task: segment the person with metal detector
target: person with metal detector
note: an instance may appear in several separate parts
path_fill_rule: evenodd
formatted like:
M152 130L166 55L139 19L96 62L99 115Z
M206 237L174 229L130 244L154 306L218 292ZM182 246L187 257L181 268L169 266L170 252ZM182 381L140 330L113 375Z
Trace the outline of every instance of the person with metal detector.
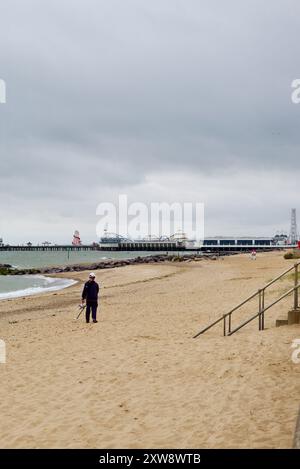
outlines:
M90 321L90 312L92 312L92 317L93 323L97 323L97 312L98 302L99 286L95 279L95 274L90 272L89 276L89 280L85 284L82 293L82 305L86 304L86 322L89 323Z

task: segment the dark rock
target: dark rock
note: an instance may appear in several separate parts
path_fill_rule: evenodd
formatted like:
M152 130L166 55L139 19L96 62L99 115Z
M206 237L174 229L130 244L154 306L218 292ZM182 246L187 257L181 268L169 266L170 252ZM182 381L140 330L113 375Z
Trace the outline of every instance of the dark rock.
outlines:
M185 254L179 255L174 253L172 254L158 254L139 256L135 258L125 259L106 259L96 263L86 264L76 264L58 267L47 267L39 269L34 268L30 269L15 269L8 264L0 264L0 275L14 275L37 274L53 274L65 272L78 272L88 270L90 271L97 270L122 267L127 265L144 264L166 262L183 262L200 261L206 258L213 260L217 260L219 258L214 254L210 253L196 254Z

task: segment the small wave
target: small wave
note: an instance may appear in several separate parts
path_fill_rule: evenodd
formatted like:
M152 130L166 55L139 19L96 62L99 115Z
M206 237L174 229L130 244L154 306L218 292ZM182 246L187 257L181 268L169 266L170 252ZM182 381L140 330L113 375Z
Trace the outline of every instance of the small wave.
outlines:
M67 279L62 279L58 278L46 277L40 275L31 277L34 281L34 279L39 280L44 282L44 285L39 285L37 281L33 282L32 286L17 290L6 292L0 293L0 300L15 298L26 296L30 296L48 292L61 290L77 283L77 280Z

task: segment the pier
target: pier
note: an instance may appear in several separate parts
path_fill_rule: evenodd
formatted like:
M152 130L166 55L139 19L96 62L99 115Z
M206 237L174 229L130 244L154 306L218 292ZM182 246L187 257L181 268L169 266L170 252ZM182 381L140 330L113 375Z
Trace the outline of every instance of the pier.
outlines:
M62 251L92 251L99 250L99 245L79 245L75 246L71 245L35 245L37 246L31 245L30 246L24 245L4 245L0 247L0 252L5 251Z
M169 239L167 240L132 240L118 239L116 240L102 240L99 244L81 245L0 245L0 252L6 252L19 251L24 252L29 251L51 252L64 251L68 252L89 251L113 251L160 252L177 252L182 251L214 253L250 252L254 249L257 251L269 251L277 249L283 250L286 249L295 249L298 245L281 245L272 243L270 240L257 239L249 240L229 240L219 239L217 240L205 239L199 246L189 241L181 241Z
M238 238L232 237L216 237L206 238L199 243L191 241L184 237L177 238L175 237L150 239L134 240L127 239L118 235L110 234L101 238L98 250L115 251L186 251L221 253L238 252L249 252L254 249L257 251L268 251L278 249L295 248L296 245L279 244L270 237L262 237L258 238L242 237Z

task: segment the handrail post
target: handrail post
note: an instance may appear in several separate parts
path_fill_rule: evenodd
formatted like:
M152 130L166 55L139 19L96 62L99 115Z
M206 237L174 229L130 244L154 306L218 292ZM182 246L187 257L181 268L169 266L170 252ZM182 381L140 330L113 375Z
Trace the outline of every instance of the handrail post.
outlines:
M259 320L259 331L263 330L262 329L261 317L262 305L262 300L261 291L259 288L258 292L259 296L259 312L258 316Z
M223 315L223 335L226 336L226 315Z
M228 332L230 335L231 331L231 327L232 313L230 313L229 316Z
M261 323L261 327L263 331L264 329L264 316L265 300L265 289L262 289L261 291L262 296L261 303L262 308Z
M294 267L295 271L294 276L294 284L295 288L294 293L294 308L295 310L298 309L298 275L298 264L295 264Z

